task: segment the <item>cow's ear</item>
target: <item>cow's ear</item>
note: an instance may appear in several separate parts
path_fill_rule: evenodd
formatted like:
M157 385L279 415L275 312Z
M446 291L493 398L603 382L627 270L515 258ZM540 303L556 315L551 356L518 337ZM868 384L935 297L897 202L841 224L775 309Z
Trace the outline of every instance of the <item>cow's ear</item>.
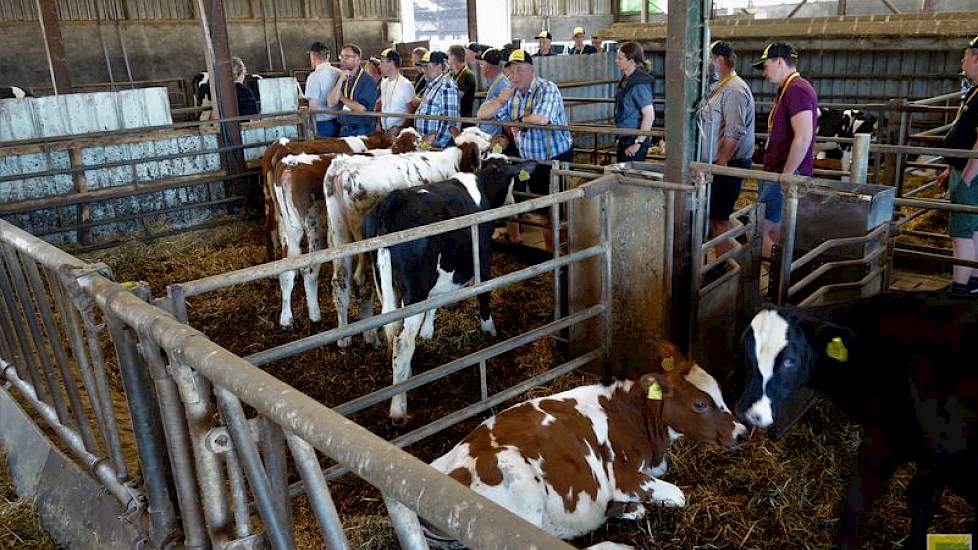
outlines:
M670 375L664 372L654 372L642 376L639 381L642 393L649 400L661 400L665 397L672 397L674 389L674 384L671 379Z
M450 126L449 129L450 134L452 135L453 139L458 137L459 134L460 136L461 131L458 127L452 126Z
M828 359L844 364L850 360L850 356L857 342L856 334L847 327L832 322L820 322L809 335L812 343L812 351L820 359Z

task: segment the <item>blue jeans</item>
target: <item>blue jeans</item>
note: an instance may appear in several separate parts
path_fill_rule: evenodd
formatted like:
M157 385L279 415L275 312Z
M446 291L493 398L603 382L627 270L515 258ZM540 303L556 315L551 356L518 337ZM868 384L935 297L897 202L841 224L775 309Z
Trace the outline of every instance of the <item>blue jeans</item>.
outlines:
M781 222L782 213L783 195L781 189L780 183L769 181L759 181L758 202L765 203L765 219L775 224Z
M330 120L326 121L316 121L316 133L318 138L334 138L338 136L339 130L339 126L336 120Z

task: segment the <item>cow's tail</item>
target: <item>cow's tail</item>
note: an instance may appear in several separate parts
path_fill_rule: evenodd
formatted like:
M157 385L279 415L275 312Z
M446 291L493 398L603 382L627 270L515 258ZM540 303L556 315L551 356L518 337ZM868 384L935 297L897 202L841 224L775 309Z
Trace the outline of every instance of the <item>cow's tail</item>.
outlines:
M382 314L394 310L397 306L397 296L393 279L393 268L390 248L384 247L370 253L375 289L382 305ZM365 240L379 235L381 231L379 224L380 217L374 207L365 215L362 224L362 229ZM384 326L385 335L389 345L393 346L399 327L399 323L392 323Z

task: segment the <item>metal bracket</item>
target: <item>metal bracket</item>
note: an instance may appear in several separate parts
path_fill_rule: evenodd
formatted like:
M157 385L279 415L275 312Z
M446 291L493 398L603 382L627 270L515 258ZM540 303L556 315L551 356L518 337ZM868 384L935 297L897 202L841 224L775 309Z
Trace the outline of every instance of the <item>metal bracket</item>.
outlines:
M218 426L209 430L205 437L205 445L210 452L216 454L223 454L232 450L232 442L231 437L225 426ZM252 418L247 420L248 425L253 439L256 443L260 443L261 439L258 418Z

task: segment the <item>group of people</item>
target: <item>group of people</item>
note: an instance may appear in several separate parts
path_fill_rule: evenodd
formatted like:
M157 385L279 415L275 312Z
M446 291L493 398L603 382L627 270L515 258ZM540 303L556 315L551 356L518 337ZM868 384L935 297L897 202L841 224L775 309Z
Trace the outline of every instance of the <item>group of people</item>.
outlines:
M401 72L402 58L395 49L386 49L369 62L380 76L379 84L362 63L362 51L354 43L342 46L339 70L330 64L328 47L317 41L308 51L313 69L305 86L310 108L362 112L368 110L442 117L477 118L481 129L493 136L507 154L537 161L572 161L573 147L570 131L537 126L567 126L562 94L555 83L537 76L533 61L552 54L550 32L538 34L539 51L531 56L525 49L495 48L474 43L449 47L448 53L417 48L411 54L421 73L413 84ZM773 42L753 65L778 90L768 117L763 170L786 175L812 176L819 109L817 94L811 83L797 72L798 52L787 42ZM750 169L755 148L755 107L752 89L736 72L737 55L732 45L719 40L710 45L711 84L699 110L704 129L702 158L722 166ZM620 43L615 62L622 75L615 92L614 124L617 128L649 131L655 121L654 82L639 43ZM436 148L451 145L451 127L460 125L457 120L392 117L379 118L318 113L317 132L320 136L355 136L378 130L396 132L412 124L426 143ZM715 176L710 197L711 234L720 235L731 227L729 219L741 190L742 177ZM978 160L948 159L950 167L940 178L950 183L950 197L955 204L978 205ZM947 148L978 149L978 87L971 87L944 144ZM763 255L769 257L779 240L783 196L779 182L765 181L759 183L758 200L765 204ZM956 258L978 260L978 214L951 213L951 231ZM647 136L618 136L617 162L645 160L651 141ZM957 293L978 293L978 271L958 265L951 290ZM967 45L961 66L972 82L978 82L978 38ZM532 193L547 193L549 186L549 167L543 164L525 183ZM584 29L577 27L569 56L597 53L599 44L585 44ZM477 79L470 66L478 62L487 96L476 110ZM503 126L493 122L526 123L531 127Z

